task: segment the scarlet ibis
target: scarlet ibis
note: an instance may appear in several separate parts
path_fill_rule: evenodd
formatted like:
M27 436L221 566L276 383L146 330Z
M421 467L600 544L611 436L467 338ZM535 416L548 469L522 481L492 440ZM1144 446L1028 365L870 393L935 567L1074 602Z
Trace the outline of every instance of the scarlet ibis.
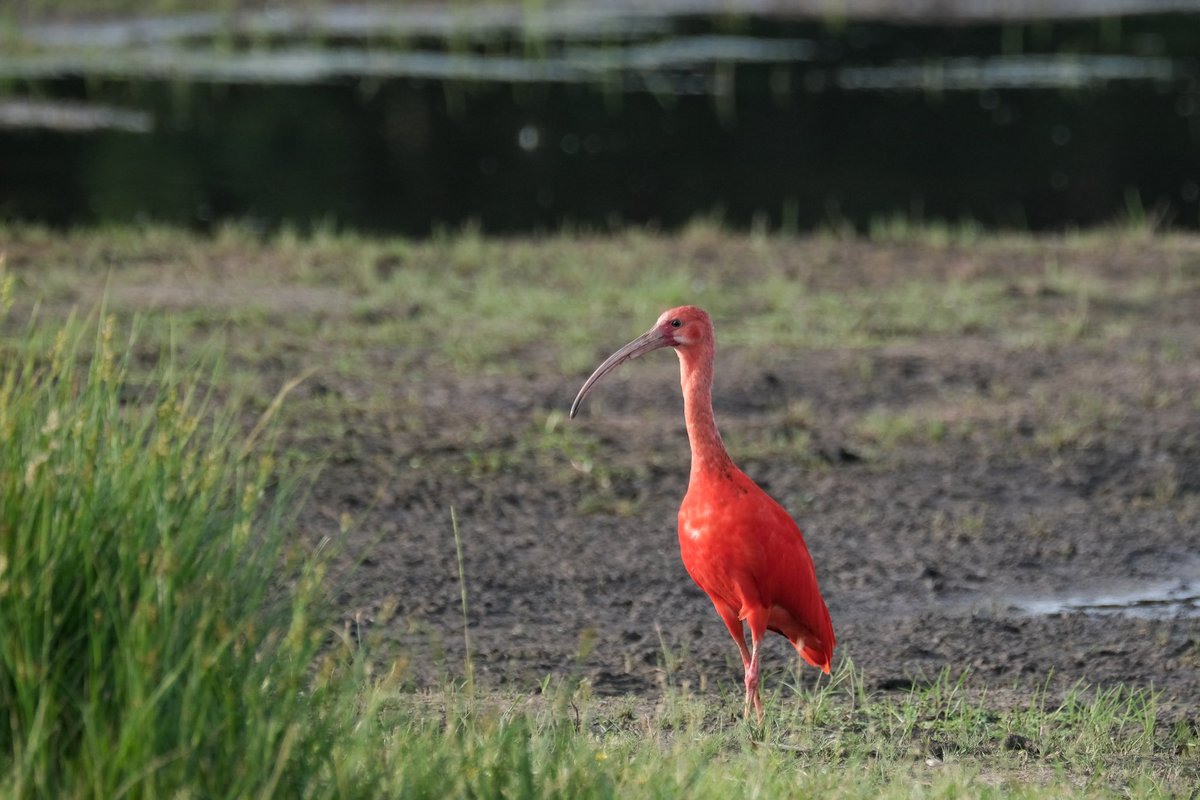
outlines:
M714 329L708 313L693 305L666 310L648 331L611 354L584 382L569 412L573 419L585 397L600 379L621 364L659 348L673 347L680 360L685 422L691 450L690 482L678 515L678 534L683 564L694 581L708 595L739 648L745 674L745 715L752 705L760 721L764 715L759 689L760 649L767 629L787 638L805 661L828 674L835 642L834 631L801 530L787 512L733 463L719 434L712 407ZM746 645L743 621L750 628L751 646Z

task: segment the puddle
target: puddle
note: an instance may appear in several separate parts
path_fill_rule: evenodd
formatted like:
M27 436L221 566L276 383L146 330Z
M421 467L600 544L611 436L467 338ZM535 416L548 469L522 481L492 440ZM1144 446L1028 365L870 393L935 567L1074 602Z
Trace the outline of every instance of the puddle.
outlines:
M1015 608L1030 615L1055 615L1079 613L1093 615L1120 615L1148 619L1166 619L1200 616L1200 581L1173 581L1164 583L1142 586L1119 592L1091 594L1080 593L1048 598L1027 599L1010 603Z

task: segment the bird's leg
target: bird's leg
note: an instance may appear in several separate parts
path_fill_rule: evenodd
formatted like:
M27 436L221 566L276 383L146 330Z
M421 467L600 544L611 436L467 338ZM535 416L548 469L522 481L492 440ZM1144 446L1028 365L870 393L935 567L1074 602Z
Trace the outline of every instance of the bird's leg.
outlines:
M762 721L764 714L763 706L758 687L759 681L759 643L755 642L752 648L751 661L746 670L745 682L746 692L744 714L748 719L752 702L758 722Z
M758 722L762 722L764 715L763 705L759 692L759 678L760 648L765 636L768 613L764 610L755 610L750 613L747 618L751 636L751 649L749 661L746 667L745 683L746 687L745 714L748 718L751 701L753 704Z
M743 623L734 610L714 601L716 609L739 648L744 670L746 691L744 703L744 716L748 718L752 701L751 676L751 665L754 659L751 652L746 643ZM754 697L755 706L761 720L760 702ZM755 683L757 680L757 670L755 670Z

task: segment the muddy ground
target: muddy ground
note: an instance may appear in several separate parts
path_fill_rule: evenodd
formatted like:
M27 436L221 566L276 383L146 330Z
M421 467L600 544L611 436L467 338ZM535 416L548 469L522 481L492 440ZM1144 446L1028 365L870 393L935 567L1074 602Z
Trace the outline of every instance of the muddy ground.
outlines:
M1031 347L1004 346L994 333L923 337L878 346L764 353L736 347L719 349L715 397L718 420L735 461L794 513L806 535L838 635L837 660L852 659L871 689L907 689L947 669L990 691L1084 682L1159 688L1177 709L1200 701L1200 370L1200 248L1179 254L1181 287L1140 301L1120 290L1089 304L1088 329L1120 332ZM656 694L666 682L736 695L741 681L737 652L706 597L688 578L678 556L674 515L687 486L688 460L675 357L659 352L608 377L573 422L562 415L588 372L426 378L414 393L401 374L387 375L398 403L417 403L421 430L352 423L321 476L312 502L326 528L345 510L357 518L351 542L375 542L340 598L349 616L400 647L415 685L463 674L462 624L451 507L462 531L475 677L485 684L530 689L546 676L583 675L597 693ZM860 247L926 278L973 262L981 274L1006 274L1031 313L1052 315L1078 301L1038 282L1041 253L1015 264L962 252L918 253L852 245L842 259L851 265ZM1137 279L1144 257L1136 245L1115 256L1094 250L1060 258L1117 288ZM772 636L765 660L769 681L788 679L796 656L783 639ZM594 332L596 363L624 342L627 321ZM555 448L568 427L593 440L584 451ZM1109 610L1053 607L1057 601L1125 606ZM397 615L382 627L371 620L393 602ZM754 325L750 316L717 320L718 326ZM884 420L882 431L862 422L871 413ZM833 282L858 280L849 266ZM866 283L890 280L878 270ZM1165 593L1181 601L1158 606Z
M753 308L717 316L716 414L734 461L792 512L804 530L838 636L835 665L851 658L871 690L903 690L948 670L995 694L1045 685L1057 692L1077 682L1159 688L1170 707L1190 714L1200 701L1200 315L1200 240L1176 237L1165 243L1136 236L1075 243L1058 239L987 245L812 240L768 242L710 236L554 245L570 252L648 248L733 290L765 269L781 271L812 290L886 294L900 284L935 287L945 281L1000 281L998 320L937 332L881 331L876 343L798 347L722 345L723 332L754 324L767 313ZM535 343L496 370L414 369L408 342L374 345L365 371L324 368L294 391L282 447L325 459L299 517L306 542L331 535L345 547L339 603L343 625L404 665L411 686L428 686L464 676L463 630L451 508L461 528L475 678L485 686L534 690L545 677L582 676L597 694L657 695L666 683L729 696L736 711L741 674L736 649L707 599L686 575L678 555L674 518L689 474L676 359L663 351L622 367L596 389L575 421L564 415L590 367L564 372ZM274 254L202 247L182 268L157 269L169 248L150 248L139 270L108 272L112 306L176 312L226 306L245 296L289 315L325 315L336 326L360 323L342 289L321 280L300 290L257 291L236 282L270 272ZM306 366L336 361L317 336L257 362L274 385ZM797 656L782 638L771 636L763 662L768 686L792 679ZM653 317L589 330L596 364ZM17 241L9 245L9 266L34 284L47 245ZM1059 602L1123 605L1116 609L1054 607Z

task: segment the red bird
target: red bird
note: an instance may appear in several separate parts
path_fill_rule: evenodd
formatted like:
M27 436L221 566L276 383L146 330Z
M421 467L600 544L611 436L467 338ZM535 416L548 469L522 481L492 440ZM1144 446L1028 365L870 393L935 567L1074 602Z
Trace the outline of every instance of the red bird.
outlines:
M680 360L685 419L691 452L691 469L688 490L679 512L678 531L682 560L690 576L710 598L739 648L745 672L745 714L752 704L760 721L764 713L758 689L761 644L768 629L789 639L805 661L829 674L835 638L830 616L819 590L815 570L800 529L787 512L732 463L715 424L711 398L715 336L710 316L696 306L683 306L665 311L649 331L622 347L602 363L584 383L571 407L571 418L597 381L620 364L656 349L673 347ZM746 646L743 621L750 627L751 647Z

